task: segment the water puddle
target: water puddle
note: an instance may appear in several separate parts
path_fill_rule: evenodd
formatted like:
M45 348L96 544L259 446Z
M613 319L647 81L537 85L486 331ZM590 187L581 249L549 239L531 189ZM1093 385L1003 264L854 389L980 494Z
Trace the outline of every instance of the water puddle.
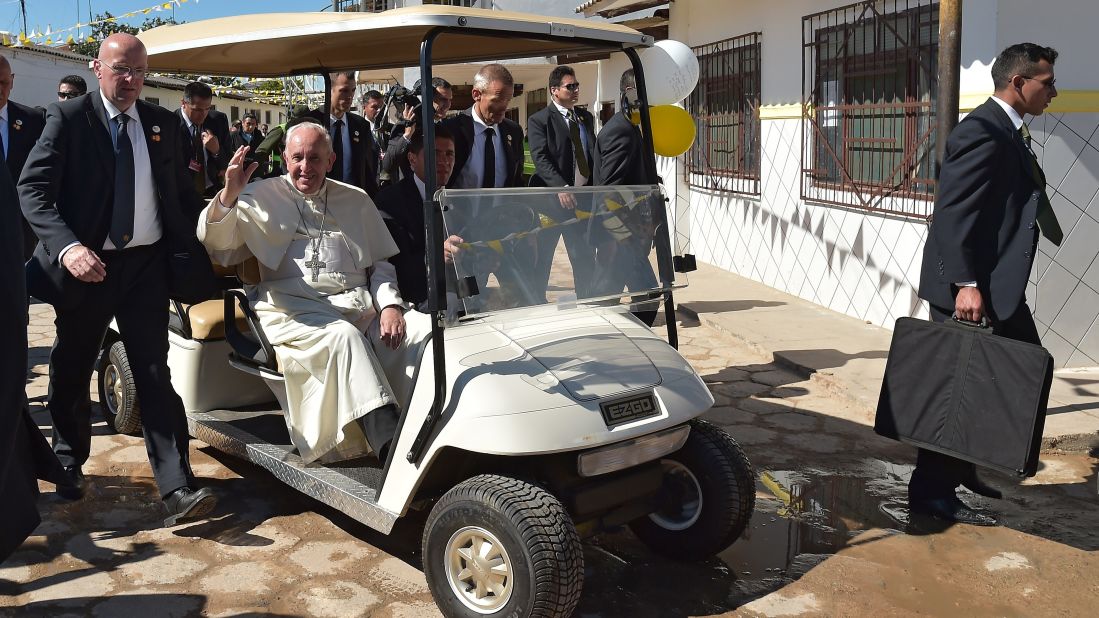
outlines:
M868 529L903 530L904 504L911 467L869 458L854 467L836 471L814 469L762 471L758 477L756 506L749 529L734 545L709 562L692 564L673 563L651 553L629 532L602 535L587 544L585 559L589 576L580 616L619 615L696 615L730 610L786 586L852 542L855 537ZM652 612L657 606L665 612Z

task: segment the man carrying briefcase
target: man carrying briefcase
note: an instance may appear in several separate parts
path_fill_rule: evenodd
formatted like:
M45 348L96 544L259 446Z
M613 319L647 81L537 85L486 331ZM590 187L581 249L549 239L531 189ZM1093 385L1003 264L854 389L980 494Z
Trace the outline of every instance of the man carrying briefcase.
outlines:
M1023 121L1024 114L1041 115L1057 94L1053 65L1058 55L1054 49L1024 42L1004 49L995 60L991 70L996 92L955 127L948 137L941 169L933 219L925 246L919 295L930 303L931 320L943 323L955 313L959 318L976 322L987 316L999 336L1040 345L1040 339L1024 295L1040 232L1058 246L1063 236L1045 191L1045 177L1030 147L1030 133ZM908 489L911 514L976 525L996 525L996 520L969 507L955 495L960 484L980 495L1000 499L1000 491L979 480L974 464L921 447Z

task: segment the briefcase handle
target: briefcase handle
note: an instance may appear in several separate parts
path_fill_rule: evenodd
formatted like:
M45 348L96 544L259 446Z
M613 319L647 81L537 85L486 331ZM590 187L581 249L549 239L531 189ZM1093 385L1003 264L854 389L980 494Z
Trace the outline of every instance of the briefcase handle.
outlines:
M952 316L952 320L956 325L969 328L987 329L990 334L993 329L990 321L987 316L982 316L979 322L972 321L959 318L955 312Z

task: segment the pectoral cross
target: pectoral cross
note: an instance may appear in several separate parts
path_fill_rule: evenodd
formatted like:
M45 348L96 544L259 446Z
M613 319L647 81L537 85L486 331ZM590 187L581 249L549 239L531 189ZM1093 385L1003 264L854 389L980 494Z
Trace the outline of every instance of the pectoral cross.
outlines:
M303 263L307 268L311 269L312 277L312 282L318 282L319 278L320 270L326 266L326 262L319 260L319 250L313 250L312 255L312 259Z

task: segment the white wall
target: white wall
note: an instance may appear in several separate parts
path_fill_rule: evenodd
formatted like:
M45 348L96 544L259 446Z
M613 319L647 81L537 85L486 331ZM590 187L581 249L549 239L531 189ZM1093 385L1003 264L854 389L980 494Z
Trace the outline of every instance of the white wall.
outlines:
M70 74L78 74L85 78L90 91L97 89L97 81L85 59L63 57L37 51L6 47L2 53L11 63L15 79L11 99L25 105L44 107L57 100L57 85L61 78ZM245 108L272 112L272 124L281 123L280 114L285 115L285 109L280 106L215 96L212 102L219 110L228 114L233 105L240 107L242 116ZM159 98L159 105L172 110L178 109L182 98L182 87L172 88L146 83L142 90L142 99ZM263 117L259 122L265 122Z
M775 4L741 0L726 1L679 0L671 5L670 37L697 46L756 31L762 31L761 197L744 197L694 190L683 186L681 170L672 171L679 214L690 219L687 235L692 252L705 261L838 311L887 327L901 316L926 316L926 305L917 298L920 264L927 227L923 221L881 215L805 201L800 197L801 139L800 109L783 107L801 102L802 16L850 4L849 0L787 0L776 10ZM1042 240L1027 296L1044 342L1061 366L1099 365L1099 217L1099 74L1087 66L1094 61L1094 24L1099 22L1099 3L1089 0L1070 0L1043 4L1020 0L966 0L963 15L961 92L963 108L980 103L993 89L988 71L998 51L1011 44L1028 40L1057 47L1062 53L1056 66L1062 106L1030 121L1036 150L1049 181L1048 193L1067 236L1060 248ZM667 179L670 162L661 161Z

